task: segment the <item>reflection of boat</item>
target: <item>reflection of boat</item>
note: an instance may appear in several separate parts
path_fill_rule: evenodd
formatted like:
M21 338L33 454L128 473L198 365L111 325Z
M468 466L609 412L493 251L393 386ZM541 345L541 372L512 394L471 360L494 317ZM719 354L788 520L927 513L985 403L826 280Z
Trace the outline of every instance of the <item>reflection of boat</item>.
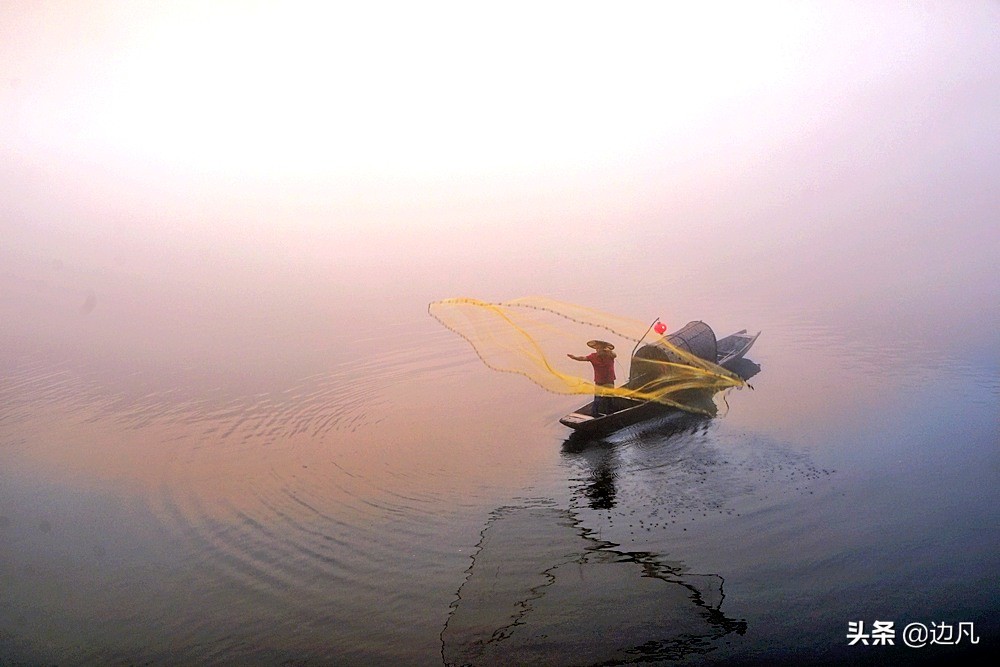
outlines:
M652 401L645 401L619 397L609 397L608 401L615 410L608 414L595 416L593 401L581 407L560 419L561 423L582 434L597 435L608 433L638 422L656 418L682 417L691 413ZM664 339L673 346L713 362L740 375L740 362L761 333L749 334L745 329L718 340L710 327L702 322L690 322L677 332L666 335ZM649 381L650 361L681 361L667 347L654 342L641 347L632 355L630 377L624 388L639 388ZM711 396L705 395L703 399L707 409L714 407Z

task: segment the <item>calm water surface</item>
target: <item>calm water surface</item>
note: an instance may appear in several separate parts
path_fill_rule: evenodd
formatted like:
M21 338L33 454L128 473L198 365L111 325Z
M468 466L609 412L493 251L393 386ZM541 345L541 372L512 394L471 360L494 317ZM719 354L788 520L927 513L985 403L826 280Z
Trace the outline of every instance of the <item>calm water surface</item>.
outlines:
M87 268L37 253L12 254L3 278L3 382L0 386L0 534L0 649L7 663L106 664L511 664L820 660L886 658L917 649L847 647L848 621L973 623L983 642L994 642L998 628L998 381L996 286L986 284L966 308L953 304L964 283L880 320L870 305L896 303L877 282L858 296L815 274L785 275L771 263L756 273L746 259L690 279L671 252L644 260L638 274L655 277L664 261L674 268L663 282L640 280L620 295L561 277L578 264L571 251L538 258L531 249L505 259L471 248L475 258L440 262L425 280L397 280L426 268L396 257L387 272L304 265L291 272L277 262L266 272L230 260L194 273L132 271L127 260ZM706 319L722 334L743 327L764 332L752 353L752 388L730 393L720 418L631 428L597 443L574 440L556 420L580 401L483 368L468 346L425 314L449 274L481 262L509 273L454 279L494 295L536 281L554 295L641 318ZM537 266L529 281L514 266ZM813 245L816 261L836 262Z

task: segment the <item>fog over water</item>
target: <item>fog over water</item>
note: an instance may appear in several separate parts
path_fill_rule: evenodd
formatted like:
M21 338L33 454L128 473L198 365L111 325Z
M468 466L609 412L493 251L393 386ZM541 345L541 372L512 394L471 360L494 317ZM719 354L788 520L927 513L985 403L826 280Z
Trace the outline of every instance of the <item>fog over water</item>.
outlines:
M995 3L722 3L696 9L673 3L513 5L488 11L459 4L292 10L278 3L99 3L0 7L0 611L0 664L563 664L917 661L971 656L998 637L998 504L1000 257L1000 10ZM500 300L538 294L645 321L707 321L720 337L743 328L763 333L748 357L760 368L745 389L726 393L719 418L631 428L595 443L575 440L557 420L581 402L484 367L466 343L426 314L429 301L456 296ZM910 649L900 641L906 623L972 624L983 642ZM895 646L847 646L848 622L895 621Z

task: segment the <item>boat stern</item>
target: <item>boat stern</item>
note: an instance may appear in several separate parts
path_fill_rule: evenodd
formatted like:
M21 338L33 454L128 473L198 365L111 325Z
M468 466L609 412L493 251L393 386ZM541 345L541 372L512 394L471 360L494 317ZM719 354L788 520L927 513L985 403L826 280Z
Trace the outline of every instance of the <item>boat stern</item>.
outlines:
M562 417L559 421L566 426L574 429L578 429L594 420L593 416L579 412L573 412Z

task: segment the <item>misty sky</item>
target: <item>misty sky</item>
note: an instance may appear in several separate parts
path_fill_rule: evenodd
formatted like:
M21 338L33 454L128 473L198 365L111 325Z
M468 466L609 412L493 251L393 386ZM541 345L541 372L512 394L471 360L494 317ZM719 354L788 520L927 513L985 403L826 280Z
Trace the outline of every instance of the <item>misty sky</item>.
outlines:
M677 232L696 245L724 238L762 252L773 251L773 242L844 243L841 226L863 219L851 233L851 248L869 242L875 220L880 248L898 237L923 247L974 248L957 270L980 271L995 257L997 198L994 185L1000 161L1000 5L995 2L467 3L321 3L295 8L280 2L94 2L2 3L0 10L0 183L5 194L0 223L14 255L73 259L64 232L88 238L101 228L124 244L181 242L231 247L235 229L269 240L289 230L299 241L296 258L313 251L316 234L332 233L343 247L364 237L417 239L426 229L453 234L440 252L475 243L481 230L511 232L490 241L503 251L519 248L523 231L555 250L567 241L544 237L544 220L573 221L582 237L613 224L673 213ZM648 243L618 248L640 257Z
M1000 6L990 2L879 2L624 3L613 7L604 3L322 3L316 8L292 9L287 3L105 2L4 3L0 11L3 123L0 146L28 161L65 161L83 169L93 163L201 173L223 179L262 176L280 181L358 176L423 180L508 173L532 178L547 171L577 173L608 162L620 166L684 165L723 150L749 155L831 124L896 123L933 123L936 116L996 109Z

